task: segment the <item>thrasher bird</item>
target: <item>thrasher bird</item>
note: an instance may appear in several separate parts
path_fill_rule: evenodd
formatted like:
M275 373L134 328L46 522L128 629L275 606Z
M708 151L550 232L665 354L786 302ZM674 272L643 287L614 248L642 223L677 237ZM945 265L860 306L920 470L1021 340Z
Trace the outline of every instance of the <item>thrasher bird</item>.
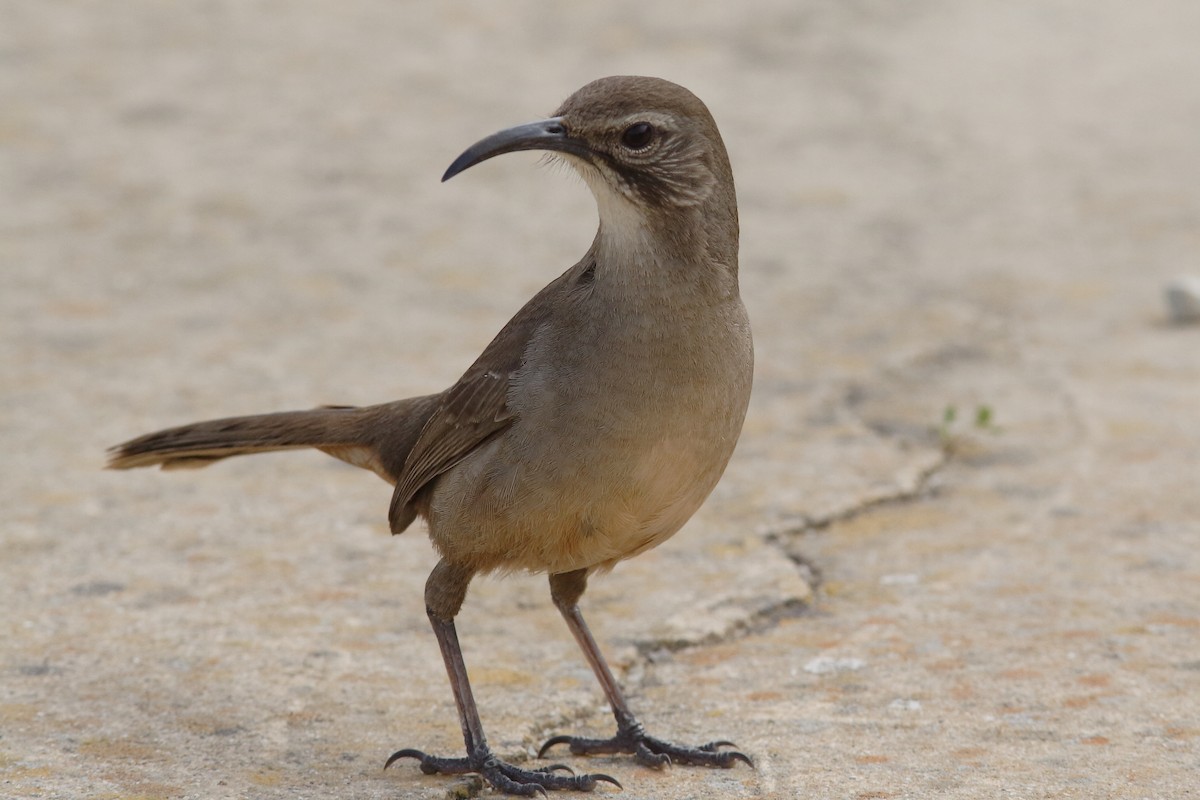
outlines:
M630 753L645 766L675 763L729 767L751 759L721 740L692 748L650 736L630 710L577 605L591 575L658 545L679 530L708 496L723 473L740 433L751 390L753 363L751 330L738 287L738 220L733 178L723 142L706 106L688 90L661 79L613 76L586 85L567 99L551 118L499 131L470 147L447 169L443 181L493 156L520 150L546 150L577 170L596 197L599 229L583 258L529 300L452 387L439 393L365 407L330 407L199 422L141 436L111 450L111 468L203 466L234 455L310 447L376 473L395 487L388 514L392 532L399 534L421 516L440 558L425 584L425 606L446 664L463 731L466 756L449 758L404 748L387 759L416 758L425 773L478 773L497 790L523 796L551 789L591 790L609 775L573 773L562 766L522 769L498 759L487 744L453 623L474 575L520 569L548 574L551 595L611 703L618 730L609 740L556 735L542 746L568 745L573 754Z

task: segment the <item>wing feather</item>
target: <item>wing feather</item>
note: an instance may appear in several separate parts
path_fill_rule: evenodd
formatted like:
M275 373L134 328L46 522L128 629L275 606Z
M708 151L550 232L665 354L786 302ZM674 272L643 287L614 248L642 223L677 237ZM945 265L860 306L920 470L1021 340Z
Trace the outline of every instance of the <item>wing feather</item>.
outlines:
M558 295L570 288L572 276L585 264L581 261L533 297L499 333L457 383L441 395L436 409L425 424L398 477L388 517L394 532L399 532L411 522L416 512L412 505L419 492L438 476L452 468L477 447L512 424L515 417L508 404L508 395L512 380L521 367L529 343L559 301Z

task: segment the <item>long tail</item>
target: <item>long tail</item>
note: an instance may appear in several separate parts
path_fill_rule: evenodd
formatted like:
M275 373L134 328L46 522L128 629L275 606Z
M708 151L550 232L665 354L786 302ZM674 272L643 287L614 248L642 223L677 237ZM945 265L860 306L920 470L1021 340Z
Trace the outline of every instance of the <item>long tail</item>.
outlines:
M309 410L226 418L194 423L146 434L109 449L108 469L126 469L158 465L165 469L202 467L231 456L301 448L316 448L344 461L372 471L394 484L406 458L436 404L437 394L368 407L326 407Z

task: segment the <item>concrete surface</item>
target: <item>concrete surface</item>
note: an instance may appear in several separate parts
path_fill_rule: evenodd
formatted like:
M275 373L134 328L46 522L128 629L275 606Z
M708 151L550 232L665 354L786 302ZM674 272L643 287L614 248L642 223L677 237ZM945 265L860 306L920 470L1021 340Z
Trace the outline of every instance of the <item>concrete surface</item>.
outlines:
M153 428L204 417L332 403L369 403L446 386L526 297L576 259L591 239L595 213L584 187L520 154L487 163L443 187L441 169L478 136L549 111L581 83L607 73L654 73L692 87L715 111L735 163L743 218L743 282L759 345L756 395L736 462L703 512L672 542L595 582L585 607L649 728L681 742L729 737L755 756L758 769L649 771L622 759L566 760L619 777L629 798L1193 797L1200 782L1200 328L1167 325L1161 291L1168 278L1200 272L1200 6L1190 2L815 2L538 4L348 2L0 3L0 447L0 796L61 798L438 798L464 784L381 762L398 746L453 753L461 744L446 680L422 611L421 586L434 558L420 531L386 536L387 485L315 453L259 457L192 473L102 472L103 447ZM543 577L520 576L477 584L459 624L489 736L499 753L520 759L549 732L609 730L599 691L547 600Z

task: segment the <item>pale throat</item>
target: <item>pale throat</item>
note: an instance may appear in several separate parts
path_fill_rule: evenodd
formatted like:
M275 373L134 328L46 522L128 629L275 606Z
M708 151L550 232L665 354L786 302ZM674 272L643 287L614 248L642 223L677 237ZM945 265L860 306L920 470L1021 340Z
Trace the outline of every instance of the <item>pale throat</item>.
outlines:
M611 183L589 165L578 170L595 197L600 221L596 256L608 274L604 283L620 297L622 303L658 307L682 307L694 301L706 306L737 296L736 269L736 250L731 265L708 259L706 251L709 241L705 232L695 228L686 240L680 241L653 223L652 211Z
M656 260L663 255L651 230L644 212L637 204L598 175L592 174L590 170L583 175L596 200L600 224L600 244L603 254L613 256L619 261L634 258L648 258Z

